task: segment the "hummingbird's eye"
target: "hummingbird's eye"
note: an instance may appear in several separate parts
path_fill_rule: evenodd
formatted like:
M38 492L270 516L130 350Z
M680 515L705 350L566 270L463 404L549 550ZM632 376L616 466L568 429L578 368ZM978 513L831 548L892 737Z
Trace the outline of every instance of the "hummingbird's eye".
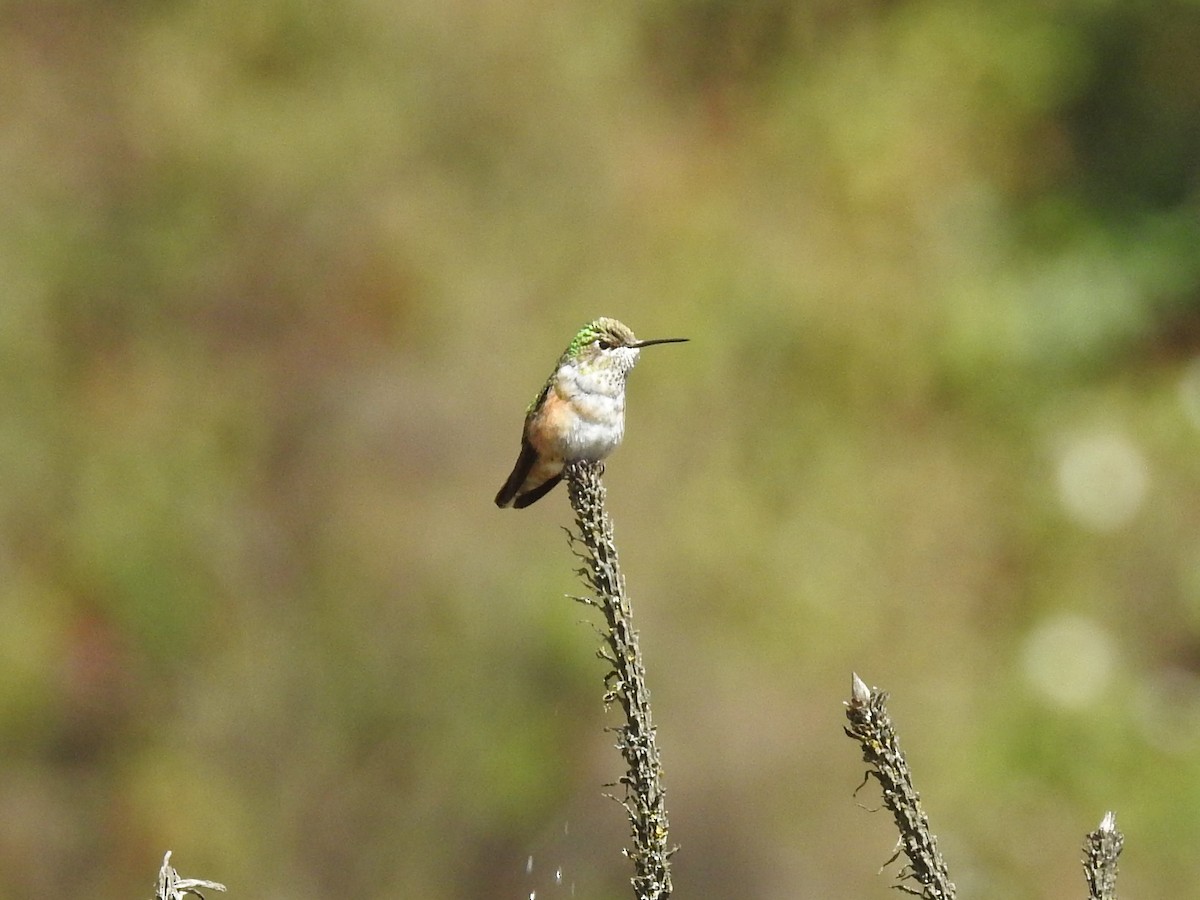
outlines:
M612 349L614 345L610 342L606 340L602 339L598 339L596 343L597 343L597 347L601 350L608 350Z

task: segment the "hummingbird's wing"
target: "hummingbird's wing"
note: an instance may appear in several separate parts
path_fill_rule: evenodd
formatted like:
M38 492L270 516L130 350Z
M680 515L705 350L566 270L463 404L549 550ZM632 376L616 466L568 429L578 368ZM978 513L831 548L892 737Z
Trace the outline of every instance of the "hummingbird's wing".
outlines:
M495 502L498 507L503 508L513 503L518 491L528 476L536 460L536 451L523 435L521 450L511 474L495 497ZM519 508L525 504L519 502L515 505Z

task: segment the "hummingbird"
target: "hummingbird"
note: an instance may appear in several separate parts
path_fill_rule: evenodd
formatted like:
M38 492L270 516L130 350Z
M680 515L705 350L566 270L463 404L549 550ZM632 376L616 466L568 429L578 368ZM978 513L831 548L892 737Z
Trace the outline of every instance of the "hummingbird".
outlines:
M544 385L527 409L516 466L494 499L497 506L523 508L537 501L562 480L565 463L580 460L600 461L608 456L623 440L626 378L637 362L641 348L659 344L685 342L686 338L637 340L632 330L616 319L601 317L583 326L573 338Z

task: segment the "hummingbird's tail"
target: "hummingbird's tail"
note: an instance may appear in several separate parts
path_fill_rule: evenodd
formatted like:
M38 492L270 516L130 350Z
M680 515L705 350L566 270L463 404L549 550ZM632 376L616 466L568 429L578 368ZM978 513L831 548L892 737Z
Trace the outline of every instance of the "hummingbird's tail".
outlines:
M521 450L514 467L508 478L495 497L495 502L498 507L503 508L512 504L518 492L531 470L536 460L536 450L523 438Z
M539 485L535 488L519 495L515 500L513 504L514 508L519 509L525 508L543 497L563 479L563 472L559 473Z
M511 505L515 508L520 509L532 504L547 493L562 480L563 475L560 466L558 472L529 488L527 483L531 473L538 477L544 477L545 472L533 473L539 455L529 442L523 439L521 451L512 472L495 497L495 504L501 508Z

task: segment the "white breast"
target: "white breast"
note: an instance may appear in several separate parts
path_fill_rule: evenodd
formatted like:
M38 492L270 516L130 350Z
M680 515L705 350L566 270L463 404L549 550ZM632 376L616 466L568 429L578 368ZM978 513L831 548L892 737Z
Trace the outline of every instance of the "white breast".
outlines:
M599 460L605 458L622 442L624 430L625 392L625 372L614 369L580 368L571 363L558 370L557 391L569 402L574 414L569 426L560 434L561 452L564 459L582 459Z

